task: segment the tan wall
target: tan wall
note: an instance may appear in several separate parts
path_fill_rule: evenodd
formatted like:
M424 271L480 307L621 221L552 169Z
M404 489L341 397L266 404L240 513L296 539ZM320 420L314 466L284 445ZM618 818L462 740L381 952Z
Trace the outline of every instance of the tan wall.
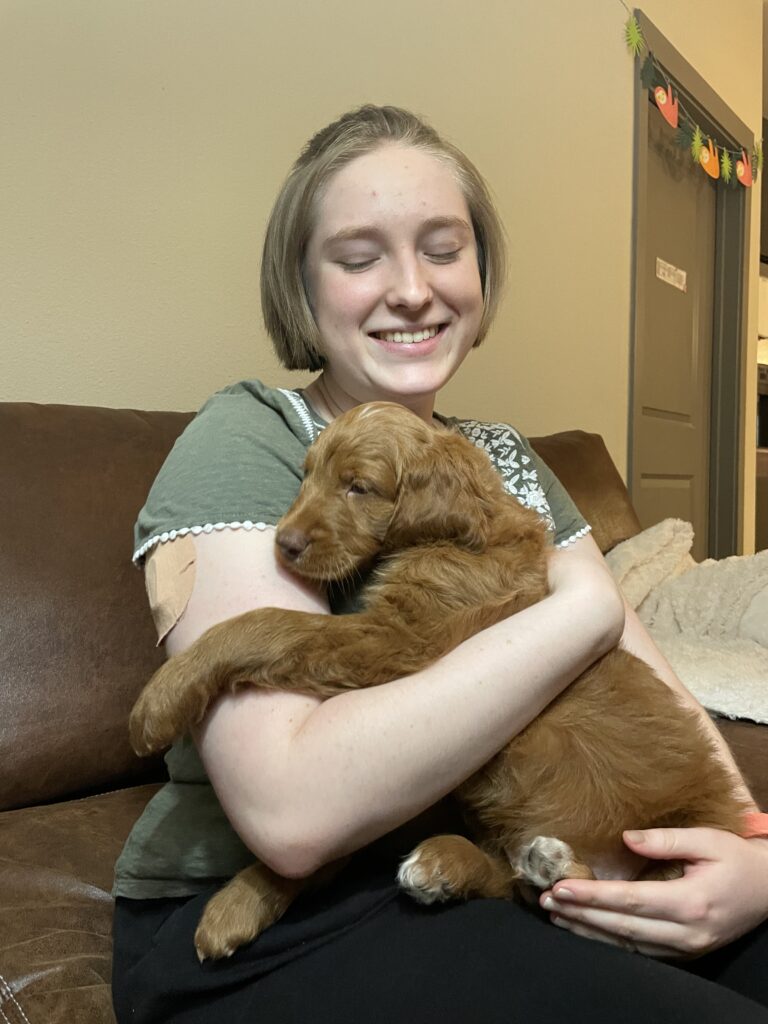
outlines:
M261 233L273 195L298 148L312 131L342 111L366 100L401 104L419 111L466 150L488 176L508 227L512 257L509 290L494 333L447 390L441 409L513 421L530 434L577 426L601 432L621 469L626 465L631 253L633 64L622 43L624 9L619 0L590 0L580 10L564 0L480 0L391 0L381 9L346 0L262 2L254 0L0 0L0 88L2 92L0 292L2 305L0 399L185 409L198 406L212 390L242 376L259 376L280 384L302 380L277 368L261 327L257 283ZM644 9L678 49L757 133L761 123L761 1L651 0ZM756 303L751 303L750 338L756 337ZM758 275L755 228L752 278Z

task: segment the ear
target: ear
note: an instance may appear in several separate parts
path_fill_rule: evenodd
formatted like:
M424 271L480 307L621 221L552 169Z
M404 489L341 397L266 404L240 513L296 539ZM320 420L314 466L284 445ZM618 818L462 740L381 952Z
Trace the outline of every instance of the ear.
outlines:
M425 443L421 438L419 445L404 445L400 454L397 501L387 537L387 544L393 547L439 540L448 540L473 550L481 550L486 546L500 481L485 455L476 451L465 439L449 434L436 434Z

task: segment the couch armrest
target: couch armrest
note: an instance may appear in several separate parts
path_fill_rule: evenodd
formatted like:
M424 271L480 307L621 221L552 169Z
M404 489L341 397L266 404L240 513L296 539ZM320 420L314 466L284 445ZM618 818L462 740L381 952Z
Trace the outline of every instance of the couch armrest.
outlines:
M759 807L764 810L768 810L768 726L745 720L735 720L716 718L715 723L726 740L752 794Z

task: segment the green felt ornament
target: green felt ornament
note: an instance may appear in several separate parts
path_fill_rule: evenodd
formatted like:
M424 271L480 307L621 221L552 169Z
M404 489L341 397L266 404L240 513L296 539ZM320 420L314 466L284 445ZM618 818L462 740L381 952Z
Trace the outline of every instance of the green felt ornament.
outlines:
M625 24L625 40L628 48L634 57L638 57L645 49L646 45L642 31L638 22L635 16L632 14Z
M696 124L693 134L690 146L692 158L696 164L700 163L701 153L704 147L704 137L701 128Z
M726 149L721 150L720 164L721 178L726 184L731 181L733 165L730 155Z

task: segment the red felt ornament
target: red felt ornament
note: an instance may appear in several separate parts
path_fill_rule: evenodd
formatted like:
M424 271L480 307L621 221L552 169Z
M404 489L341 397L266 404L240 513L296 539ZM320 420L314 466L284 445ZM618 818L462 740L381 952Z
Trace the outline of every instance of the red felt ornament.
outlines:
M666 121L675 129L678 124L678 99L676 96L672 101L672 95L671 88L668 84L666 87L659 85L654 88L653 93L654 99L659 110Z
M753 179L751 162L742 148L741 154L741 158L736 161L736 175L739 182L746 187L750 187L753 183Z
M708 142L708 147L702 148L699 159L702 167L711 178L716 179L720 177L720 166L718 156L711 137Z

